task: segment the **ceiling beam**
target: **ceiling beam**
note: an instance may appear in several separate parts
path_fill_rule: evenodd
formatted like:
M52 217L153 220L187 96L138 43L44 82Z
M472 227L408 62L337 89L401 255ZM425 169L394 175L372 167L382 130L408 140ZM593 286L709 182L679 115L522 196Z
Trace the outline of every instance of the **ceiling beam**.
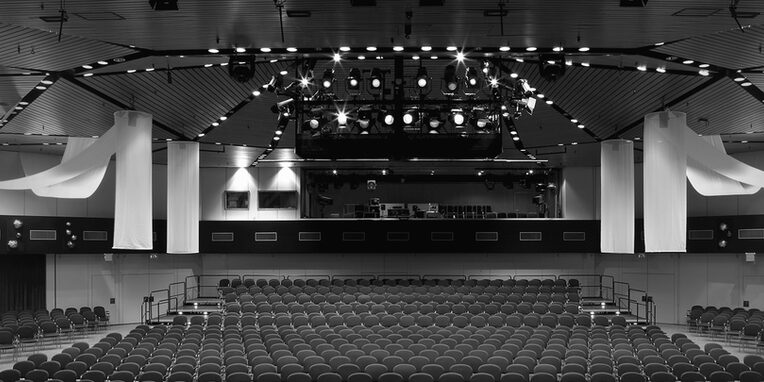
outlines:
M127 110L136 110L135 108L123 103L120 101L90 86L79 81L70 74L64 74L62 78L79 87L93 94L114 105ZM181 133L165 124L153 119L153 125L160 128L173 135L178 139L183 140L189 139Z

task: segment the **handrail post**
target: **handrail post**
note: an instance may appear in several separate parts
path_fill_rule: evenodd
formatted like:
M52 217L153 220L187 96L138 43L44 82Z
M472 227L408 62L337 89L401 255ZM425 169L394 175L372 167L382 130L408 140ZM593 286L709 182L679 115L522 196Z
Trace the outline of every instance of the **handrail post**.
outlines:
M603 290L603 276L601 275L599 275L599 297L600 299L604 299Z
M171 295L169 286L168 285L167 294L167 299L168 303L167 306L167 310L166 314L169 314L170 306L170 295Z

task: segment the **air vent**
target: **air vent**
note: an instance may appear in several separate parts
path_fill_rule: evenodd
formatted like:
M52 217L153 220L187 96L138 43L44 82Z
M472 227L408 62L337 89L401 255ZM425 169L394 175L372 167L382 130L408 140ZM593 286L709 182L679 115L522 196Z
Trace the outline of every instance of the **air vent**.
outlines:
M53 241L57 240L57 234L55 230L29 230L29 237L31 241Z
M720 12L722 12L722 8L705 8L700 7L696 8L685 8L678 11L672 14L672 16L685 17L698 17L702 18L709 17L715 15Z
M431 232L431 241L436 242L450 242L454 241L454 233L452 232Z
M688 239L691 240L713 240L714 236L713 230L688 230Z
M298 235L298 240L302 242L318 242L322 240L322 236L321 232L299 232Z
M540 232L520 232L519 237L520 241L542 241L542 233Z
M256 232L255 235L255 241L258 242L275 242L279 239L278 238L277 232Z
M348 242L360 242L365 241L366 237L365 236L365 232L343 232L342 235L342 240Z
M82 237L83 241L108 241L108 232L106 231L83 231Z
M113 12L73 12L72 14L81 18L88 21L113 21L126 20L123 16Z
M233 242L234 240L234 233L230 232L212 232L211 235L211 241L214 242Z
M392 242L406 242L410 240L410 233L408 232L387 232L387 241Z
M482 242L494 242L498 241L498 232L475 232L475 241Z
M576 242L586 241L586 233L584 232L563 232L563 241Z
M745 240L764 240L764 229L760 228L753 229L738 229L738 239Z

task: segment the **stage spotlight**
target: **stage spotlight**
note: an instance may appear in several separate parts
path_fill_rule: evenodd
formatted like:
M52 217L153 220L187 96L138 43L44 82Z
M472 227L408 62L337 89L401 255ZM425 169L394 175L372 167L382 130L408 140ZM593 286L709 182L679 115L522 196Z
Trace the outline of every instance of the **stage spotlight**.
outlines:
M349 73L346 82L348 90L352 91L356 91L360 90L360 86L362 79L361 71L357 68L352 68Z
M381 110L379 113L379 119L387 126L392 126L395 122L395 118L392 112L393 111Z
M321 83L324 90L328 90L332 88L335 79L334 76L334 70L332 69L326 69L323 74L322 80Z
M307 121L307 126L310 130L314 131L318 129L327 122L325 118L323 109L319 108L315 108L311 110L311 119Z
M456 110L452 110L451 119L456 128L463 128L464 126L465 121L465 117L461 109L454 109Z
M379 89L383 86L384 76L382 70L379 68L373 68L371 72L370 83L371 88L374 89Z
M456 75L456 67L453 65L447 65L444 71L444 75L443 79L445 83L446 93L451 94L455 93L458 89L458 79Z
M479 88L479 81L478 74L477 70L473 67L468 67L466 71L465 82L466 88L474 91Z
M415 124L418 120L419 118L419 114L417 110L415 109L411 109L404 113L404 114L402 118L403 123L407 126L411 126Z
M429 129L429 134L436 134L439 132L438 130L441 124L440 115L440 110L434 109L429 111L427 117L427 121Z
M275 114L281 114L288 117L293 112L294 108L294 98L290 98L279 102L275 104L271 107L271 111Z
M371 109L366 107L362 107L358 112L358 117L357 122L360 129L359 134L369 134L368 130L370 126L371 122Z
M339 111L337 114L337 118L336 118L338 125L338 127L343 128L347 127L348 120L348 116L346 112L344 111Z
M543 54L539 56L539 70L542 77L548 81L554 81L560 78L565 74L566 68L564 55L560 54Z
M269 83L263 86L267 91L272 93L279 89L283 88L284 79L282 74L278 74L274 75Z
M229 75L238 82L245 83L249 82L253 77L255 73L255 56L231 56L229 60L228 67Z
M421 89L426 88L429 84L429 79L428 75L427 70L425 67L421 67L418 69L417 76L417 86Z

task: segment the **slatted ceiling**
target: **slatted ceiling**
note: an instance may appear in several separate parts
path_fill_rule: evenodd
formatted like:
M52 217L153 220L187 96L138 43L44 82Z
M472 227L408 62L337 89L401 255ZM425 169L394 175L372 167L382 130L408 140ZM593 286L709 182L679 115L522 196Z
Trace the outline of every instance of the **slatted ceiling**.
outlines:
M697 0L651 1L646 8L621 8L616 1L589 0L581 1L558 0L539 2L510 2L507 6L510 16L505 19L505 36L499 36L498 18L483 17L483 9L496 9L496 0L448 0L443 7L411 7L414 14L414 34L406 42L414 45L429 44L484 44L488 38L496 43L509 40L514 45L522 44L549 45L562 40L570 45L575 44L577 33L588 46L642 46L658 41L667 41L729 28L731 20L727 17L692 18L670 16L685 7L726 8L717 0ZM115 2L98 2L94 0L67 0L66 5L71 20L65 25L65 33L156 49L197 48L199 44L214 45L219 34L221 47L245 42L255 46L281 46L277 11L270 1L231 0L221 7L218 3L202 0L183 0L179 12L154 12L145 1ZM387 42L392 37L403 40L402 24L406 19L398 2L379 2L377 7L350 7L347 0L287 2L287 9L311 10L314 14L310 19L284 17L284 25L288 43L309 46L345 42L349 45L361 45L370 41ZM39 20L40 15L54 13L56 9L39 10L39 3L24 0L4 1L4 18L13 23L48 30L52 26ZM88 21L75 16L78 12L94 11L119 13L125 20L109 22ZM762 2L742 2L740 11L764 11ZM466 35L478 29L485 29L487 33Z
M183 134L187 138L194 137L240 102L248 97L254 89L261 85L254 81L244 84L236 82L230 78L226 69L221 67L213 67L175 71L172 76L173 82L168 85L166 72L142 72L131 74L108 76L95 76L84 79L91 86L125 104L133 104L136 109L148 112L154 115L154 119Z
M668 61L660 59L642 56L630 55L591 55L587 56L571 55L566 58L571 60L575 63L588 62L593 65L604 65L616 67L628 67L633 68L639 65L646 65L649 71L654 71L658 67L664 67L669 70L678 70L697 73L699 69L696 65L685 65L680 62L672 61Z
M102 42L65 34L59 43L57 34L41 30L0 23L0 65L6 66L39 70L59 71L69 69L100 60L122 57L135 52L133 50ZM4 6L4 13L9 9Z
M138 70L144 70L148 68L166 69L168 66L172 69L194 66L202 66L206 64L211 64L218 65L222 63L228 63L229 59L228 56L222 56L211 55L207 56L186 56L182 58L178 56L150 56L124 62L125 63L115 63L105 66L99 66L90 71L96 74L103 73L126 73L126 71L131 69Z
M592 137L577 127L550 106L546 104L542 99L537 104L533 115L529 115L525 114L520 118L515 121L519 134L523 143L527 147L555 145L559 143L566 143L577 142L582 143L595 141ZM514 145L511 141L511 135L505 132L505 141L509 139L510 142L505 142L504 146L506 148Z
M0 117L2 117L2 110L12 110L17 103L45 77L41 76L33 76L18 76L0 77Z
M746 72L745 77L756 86L763 90L764 90L764 73L747 73ZM764 65L764 61L763 59L763 63Z
M582 123L599 137L607 137L622 127L639 119L649 112L660 109L662 104L666 103L708 80L708 77L669 75L657 73L624 71L575 67L568 67L565 76L555 82L548 82L541 77L537 70L533 71L525 70L524 73L531 73L528 79L531 84Z
M745 34L736 28L723 28L721 32L694 37L681 41L659 47L655 50L663 53L729 68L735 69L764 66L764 56L761 49L761 43L764 39L764 27L756 26L746 29Z
M25 110L3 127L0 131L11 133L26 133L60 135L87 137L94 135L101 135L111 127L114 122L113 113L119 108L101 99L66 80L59 80L48 88L41 96L24 109Z
M731 80L724 79L712 85L690 98L685 102L673 107L672 110L686 112L688 126L698 133L706 135L715 134L744 133L748 131L764 131L764 104L754 98L736 83ZM699 120L702 118L708 120L708 123Z

